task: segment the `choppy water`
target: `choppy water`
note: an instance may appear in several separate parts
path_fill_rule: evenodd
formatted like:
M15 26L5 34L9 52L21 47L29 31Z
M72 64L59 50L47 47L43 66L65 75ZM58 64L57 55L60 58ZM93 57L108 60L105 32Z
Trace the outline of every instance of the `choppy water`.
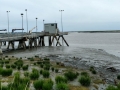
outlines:
M68 47L67 47L64 42L64 48L63 46L61 47L54 47L56 46L50 47L38 47L37 49L27 50L20 50L4 53L7 54L13 54L19 56L26 56L26 54L29 56L37 54L43 54L41 55L50 54L63 54L70 53L74 55L78 54L79 52L80 54L79 49L84 48L90 49L93 48L98 49L102 49L108 52L109 53L120 57L120 33L79 33L75 32L73 33L69 33L69 35L65 36L65 38L70 46ZM47 42L47 37L46 40L46 45L48 45Z

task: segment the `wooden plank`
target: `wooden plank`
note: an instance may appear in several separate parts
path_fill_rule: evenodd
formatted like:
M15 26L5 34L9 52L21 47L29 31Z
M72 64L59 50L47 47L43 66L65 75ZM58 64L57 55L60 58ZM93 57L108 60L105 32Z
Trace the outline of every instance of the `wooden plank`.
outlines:
M59 35L58 40L59 42L60 37ZM58 41L56 44L57 47L58 43Z
M55 38L57 42L60 46L62 46L56 36L55 37Z
M67 42L64 38L62 34L62 37L67 46L69 46Z
M51 45L50 45L51 47L54 40L54 36L53 36L51 41Z

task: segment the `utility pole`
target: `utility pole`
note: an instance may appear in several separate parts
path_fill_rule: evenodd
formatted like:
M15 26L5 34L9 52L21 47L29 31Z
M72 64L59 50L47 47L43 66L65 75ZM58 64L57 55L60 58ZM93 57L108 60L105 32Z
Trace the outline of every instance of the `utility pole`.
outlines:
M8 34L9 32L9 12L11 11L5 11L7 12L8 24Z
M28 32L28 22L27 13L27 9L25 9L26 13L26 18L27 30L27 34Z
M62 12L65 10L59 10L61 13L61 23L62 33L63 35L63 28L62 17ZM62 46L63 44L63 38L62 40Z
M36 33L37 31L37 20L38 18L36 16Z
M23 15L25 14L21 13L22 21L22 30L23 28ZM23 33L23 30L22 31Z

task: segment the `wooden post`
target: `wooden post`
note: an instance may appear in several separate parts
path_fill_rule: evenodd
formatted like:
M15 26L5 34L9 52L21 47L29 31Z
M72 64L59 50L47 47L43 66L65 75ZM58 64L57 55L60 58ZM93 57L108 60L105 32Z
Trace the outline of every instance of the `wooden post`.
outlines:
M59 42L60 37L59 35L58 40ZM56 44L57 47L58 43L58 41Z
M49 46L51 46L51 36L48 37L49 41Z
M22 48L26 49L26 45L25 41L21 40L20 39L18 46L18 48Z
M51 47L54 40L54 35L52 38L51 45L50 45Z
M67 42L64 38L62 34L62 37L67 46L69 46Z
M62 46L56 36L55 37L55 38L57 42L60 46Z
M44 36L42 36L42 46L45 46L44 40Z
M12 46L12 49L14 49L14 41L10 41L9 40L7 49L9 49L10 45Z

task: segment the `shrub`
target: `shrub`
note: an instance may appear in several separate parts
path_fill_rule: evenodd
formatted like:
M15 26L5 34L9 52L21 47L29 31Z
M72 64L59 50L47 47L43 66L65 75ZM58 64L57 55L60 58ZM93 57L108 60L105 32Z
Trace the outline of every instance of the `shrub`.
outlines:
M26 65L21 68L24 70L28 70L28 65Z
M50 64L50 61L43 61L43 64Z
M28 90L29 82L30 84L30 79L25 77L26 78L20 78L20 73L17 72L17 74L16 72L14 78L15 76L14 81L14 82L9 84L8 87L10 88L7 90Z
M33 69L31 75L30 73L30 78L33 80L35 80L39 78L39 71L37 69Z
M94 70L92 70L92 73L94 74L98 73Z
M8 90L10 89L6 86L2 86L1 90Z
M29 72L24 72L24 76L26 77L29 77Z
M77 79L77 74L71 71L69 71L64 74L64 75L68 80L73 81L76 77Z
M69 88L67 84L65 83L58 83L56 86L56 90L69 90Z
M10 68L10 65L6 65L6 68Z
M89 70L91 71L95 69L94 68L92 65Z
M45 80L43 84L42 90L52 90L53 85L53 81L50 79L46 80Z
M40 64L40 66L42 69L44 65L42 64Z
M43 70L40 70L40 74L42 74Z
M30 61L34 61L34 58L30 58Z
M0 60L0 63L3 64L4 64L4 61L2 60Z
M36 63L33 64L36 65Z
M3 67L2 69L0 66L0 74L2 74Z
M50 61L50 59L48 58L44 58L45 61Z
M58 65L61 63L57 62L55 63Z
M5 60L5 64L8 64L9 62L9 60Z
M67 79L64 77L60 76L56 76L55 79L56 83L67 83Z
M51 70L54 71L54 67L52 67Z
M44 70L49 70L50 69L50 65L48 64L47 63L44 67Z
M12 69L3 69L1 73L3 77L4 76L10 76L12 73Z
M39 56L35 55L36 58L39 58Z
M85 76L89 76L90 75L86 72L81 72L81 75Z
M1 64L0 67L3 67L3 64Z
M89 86L91 82L91 80L89 76L85 76L83 74L79 79L79 83L84 86Z
M41 64L43 62L37 61L37 64Z
M53 81L50 79L46 79L48 80L36 80L33 84L35 89L38 90L52 90L53 85Z
M42 80L36 80L33 84L35 89L38 90L42 90L43 85L44 81Z
M118 79L120 80L120 75L118 75L117 78Z
M44 78L48 78L50 74L49 71L45 70L42 72L42 74Z
M107 87L106 90L120 90L118 89L117 88L117 87L111 85Z
M20 67L24 66L23 65L23 61L21 60L17 60L19 61L14 62L14 64Z
M11 68L15 69L17 67L15 66L17 65L13 64L12 63Z
M58 69L55 69L55 72L58 73Z
M19 70L22 68L19 66L16 68Z

